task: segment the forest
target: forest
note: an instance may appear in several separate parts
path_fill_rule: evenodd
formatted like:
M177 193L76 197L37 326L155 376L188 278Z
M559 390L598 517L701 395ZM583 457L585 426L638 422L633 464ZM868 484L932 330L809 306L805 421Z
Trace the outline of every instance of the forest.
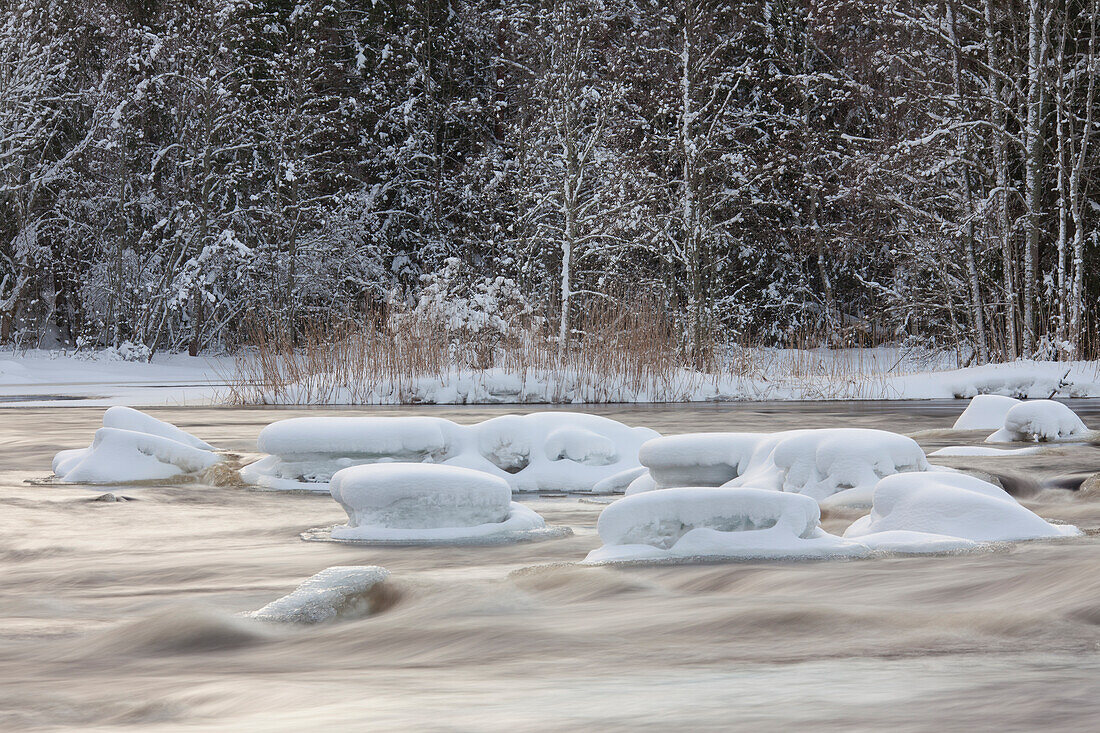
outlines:
M966 350L971 361L1096 358L1100 145L1097 139L1098 0L0 0L0 343L21 348L126 348L142 356L156 351L231 352L263 335L298 340L338 324L387 329L409 314L433 312L449 335L530 327L561 348L585 336L586 316L659 307L688 356L732 344L850 346L909 344Z

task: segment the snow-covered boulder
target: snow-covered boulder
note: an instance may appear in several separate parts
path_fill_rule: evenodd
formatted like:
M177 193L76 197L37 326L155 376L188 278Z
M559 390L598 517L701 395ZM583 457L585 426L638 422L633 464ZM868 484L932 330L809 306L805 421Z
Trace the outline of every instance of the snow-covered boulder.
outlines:
M376 542L441 542L499 538L519 538L525 533L544 528L546 523L537 513L511 500L511 487L502 479L480 471L436 464L390 463L349 467L337 472L331 479L331 494L348 515L348 524L332 527L331 538L335 540Z
M633 428L600 416L556 411L521 415L505 415L466 427L441 418L403 417L296 418L275 423L262 430L257 444L260 451L272 454L244 468L240 474L245 481L269 488L328 491L332 475L345 467L389 462L436 463L473 469L501 478L516 492L547 490L612 492L630 482L625 473L638 469L638 447L659 434L646 428Z
M871 491L881 477L903 472L941 470L930 465L919 445L907 436L874 429L833 428L784 431L775 433L729 433L689 434L659 438L645 444L640 451L640 461L649 468L649 474L636 479L628 486L627 495L684 485L690 481L696 486L750 487L803 494L830 505L870 505Z
M1073 536L1080 534L1077 528L1067 525L1052 525L1021 505L1004 490L980 479L960 473L925 473L895 475L882 479L875 488L871 513L855 521L844 534L845 538L857 540L874 549L933 552L948 549L959 549L981 543Z
M210 468L222 460L208 444L170 424L127 407L112 407L104 414L104 426L96 431L91 447L61 451L55 455L52 466L54 474L64 481L76 483L109 483L168 479L184 474L198 474Z
M1021 403L1018 399L1006 396L990 394L980 394L973 397L966 408L953 425L953 429L960 430L995 430L1003 426L1006 415L1012 408Z
M389 576L389 572L380 566L333 566L315 574L299 585L293 592L270 603L247 615L254 619L273 622L314 624L329 621L341 616L362 616L371 612L371 591Z
M1076 414L1064 404L1051 400L1034 400L1021 403L1011 408L1004 417L1003 427L988 437L986 442L1009 442L1020 441L1039 442L1076 440L1083 439L1090 431Z
M689 486L720 486L738 477L757 447L767 435L758 433L693 433L656 438L645 443L639 451L639 461L648 468L656 488L667 488Z
M685 487L665 489L625 497L610 504L600 515L596 528L604 545L588 554L584 562L590 564L613 562L654 561L709 557L740 558L805 558L864 555L868 552L863 545L830 535L819 528L820 513L817 502L806 496L752 488Z

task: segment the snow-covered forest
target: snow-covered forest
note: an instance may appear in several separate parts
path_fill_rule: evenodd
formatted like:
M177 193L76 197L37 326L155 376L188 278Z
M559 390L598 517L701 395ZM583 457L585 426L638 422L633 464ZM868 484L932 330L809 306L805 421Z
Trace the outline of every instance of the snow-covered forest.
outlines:
M4 0L0 31L0 343L229 351L261 332L300 335L330 323L393 323L387 313L434 310L462 328L528 321L560 343L580 334L584 314L660 303L688 355L707 344L866 345L903 342L964 348L976 360L1095 357L1100 160L1096 118L1100 0Z

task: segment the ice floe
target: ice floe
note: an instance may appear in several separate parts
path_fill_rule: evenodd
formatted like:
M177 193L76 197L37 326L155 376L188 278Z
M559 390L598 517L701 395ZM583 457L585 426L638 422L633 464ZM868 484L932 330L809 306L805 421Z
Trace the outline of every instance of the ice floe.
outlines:
M1021 403L1012 407L1005 415L1002 427L986 439L987 442L1013 442L1018 441L1041 442L1068 441L1085 439L1091 432L1076 414L1064 404L1051 400L1034 400Z
M348 524L332 527L327 536L335 541L406 544L486 543L563 536L562 528L547 528L543 518L531 509L511 500L512 490L505 480L481 471L446 465L406 463L379 463L349 467L337 472L331 479L331 494L348 515ZM325 539L322 535L307 533L306 539Z
M441 464L478 470L506 481L513 491L614 491L628 484L626 472L638 469L638 447L659 434L646 428L635 428L595 415L558 411L496 417L474 425L462 425L437 417L327 417L295 418L274 423L261 430L257 449L270 455L242 469L241 476L247 482L267 488L328 492L330 479L339 470L351 466L391 462Z
M333 566L315 574L299 585L293 592L270 603L247 615L254 619L273 622L314 624L329 621L341 616L363 616L372 612L370 592L389 576L389 572L380 566Z
M106 410L103 420L104 426L96 431L92 444L87 448L61 451L55 455L52 466L54 474L64 481L76 483L108 483L166 479L185 474L200 473L221 461L210 445L172 425L130 408L117 406Z

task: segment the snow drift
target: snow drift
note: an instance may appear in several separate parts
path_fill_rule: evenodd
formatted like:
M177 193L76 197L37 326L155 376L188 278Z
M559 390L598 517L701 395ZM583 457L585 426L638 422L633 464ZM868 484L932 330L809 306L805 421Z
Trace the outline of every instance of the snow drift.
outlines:
M474 469L499 478L517 492L549 490L610 492L626 485L626 473L639 469L638 448L659 433L645 428L633 428L600 416L565 412L544 412L525 415L505 415L468 426L433 417L401 417L297 418L274 423L260 431L258 450L272 454L241 470L243 480L271 489L300 489L325 492L333 475L345 467L389 462L433 463Z
M1073 411L1064 404L1051 400L1034 400L1020 403L1008 410L1003 419L1003 426L987 438L987 442L1012 442L1016 441L1043 442L1082 440L1089 436L1090 431Z
M523 534L546 527L542 517L530 509L511 501L511 487L501 478L479 471L458 467L432 464L390 463L355 466L338 471L331 479L331 494L348 515L348 524L332 527L331 536L334 540L381 542L442 542L500 538L520 538Z
M106 410L103 420L104 427L96 431L92 444L88 448L61 451L55 455L52 466L54 474L66 482L83 483L108 483L168 479L179 475L200 473L221 461L210 445L170 424L130 408L117 406Z
M600 515L597 527L603 546L589 553L584 562L588 564L709 557L748 558L781 558L848 557L864 555L868 551L863 545L830 535L818 527L820 514L817 502L807 496L752 488L687 487L661 490L625 497L610 504Z

